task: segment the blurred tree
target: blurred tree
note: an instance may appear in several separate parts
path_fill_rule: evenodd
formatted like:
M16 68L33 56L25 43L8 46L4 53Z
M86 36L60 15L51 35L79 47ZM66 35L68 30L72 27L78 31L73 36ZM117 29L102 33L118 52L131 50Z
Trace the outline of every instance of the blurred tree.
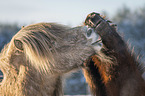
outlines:
M130 43L132 47L133 46L136 53L141 55L145 54L145 7L139 8L134 11L131 11L128 7L124 6L123 8L119 9L118 10L118 11L114 17L113 16L113 20L116 24L117 22L119 32L122 34L123 34L124 39L129 42L129 45ZM145 59L145 58L143 58L143 62Z
M19 29L20 31L20 28L15 24L0 24L0 50L3 48L5 44L6 44L11 40L12 36L18 32Z
M86 95L88 93L87 90L87 84L81 70L76 73L74 73L70 76L72 77L70 77L65 80L66 82L64 88L64 94L67 95Z

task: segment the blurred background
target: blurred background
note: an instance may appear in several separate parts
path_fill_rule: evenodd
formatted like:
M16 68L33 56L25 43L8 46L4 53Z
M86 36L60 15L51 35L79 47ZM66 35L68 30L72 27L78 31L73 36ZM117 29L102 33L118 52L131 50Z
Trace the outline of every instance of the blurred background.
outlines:
M106 18L112 21L118 25L118 31L128 43L130 48L135 50L136 55L140 54L142 58L141 60L145 65L145 55L144 57L145 51L145 0L0 0L0 50L11 40L12 36L18 32L22 26L30 25L30 24L42 22L55 22L73 27L77 26L82 25L87 15L92 12L96 12L101 13L101 14L106 16ZM81 70L77 71L79 72L73 74L66 79L68 80L65 80L65 84L64 89L66 95L76 95L89 94L89 91ZM2 80L3 76L2 77L2 72L0 72L0 80ZM143 75L144 79L145 77L145 72Z

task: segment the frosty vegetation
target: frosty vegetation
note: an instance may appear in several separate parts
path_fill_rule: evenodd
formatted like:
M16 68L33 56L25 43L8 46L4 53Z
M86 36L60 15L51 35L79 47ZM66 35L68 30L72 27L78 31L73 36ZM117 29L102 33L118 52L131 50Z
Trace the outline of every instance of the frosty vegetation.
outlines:
M145 51L145 7L139 8L134 11L132 11L128 8L124 6L123 8L119 9L118 10L115 16L110 19L111 20L118 25L118 32L120 32L120 33L128 43L129 45L132 50L134 46L134 49L137 55L140 54L142 58L142 61L145 65L145 55L144 57ZM73 74L66 80L67 86L64 86L65 95L66 94L72 95L83 94L88 94L88 89L87 85L85 81L85 79L82 74L80 70L78 73L75 73ZM0 50L2 49L5 44L9 42L14 34L20 30L20 26L19 28L16 24L1 24L0 22ZM0 74L1 76L2 74L2 72L0 72ZM3 78L0 76L0 80L1 79ZM145 79L145 74L144 77Z

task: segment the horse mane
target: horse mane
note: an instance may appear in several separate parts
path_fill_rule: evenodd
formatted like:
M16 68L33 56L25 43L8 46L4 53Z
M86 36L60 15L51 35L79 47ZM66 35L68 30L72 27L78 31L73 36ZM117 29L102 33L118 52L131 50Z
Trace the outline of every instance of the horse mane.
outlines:
M0 57L0 63L6 62L4 63L6 64L0 64L0 69L1 71L3 67L8 66L8 64L9 58L8 60L9 56L8 55L10 54L7 54L8 46L9 48L9 42L8 44L4 46L5 47L1 50ZM3 71L4 71L4 70L3 69Z
M56 41L60 41L61 38L57 35L58 36L57 37L53 34L57 34L56 33L52 33L56 31L56 26L59 31L64 31L60 29L67 29L67 27L62 26L62 25L50 23L38 23L33 25L27 26L21 29L12 39L8 47L8 49L7 53L11 53L11 51L15 48L14 45L14 40L20 40L22 42L23 46L22 45L24 54L26 57L26 58L31 65L39 71L42 72L46 73L46 72L50 73L51 71L50 67L51 68L53 68L54 65L55 67L55 63L52 52L57 54L57 53L55 49L57 45L56 46ZM54 24L55 26L54 30L53 31ZM5 48L4 50L6 51ZM59 32L57 33L58 34Z

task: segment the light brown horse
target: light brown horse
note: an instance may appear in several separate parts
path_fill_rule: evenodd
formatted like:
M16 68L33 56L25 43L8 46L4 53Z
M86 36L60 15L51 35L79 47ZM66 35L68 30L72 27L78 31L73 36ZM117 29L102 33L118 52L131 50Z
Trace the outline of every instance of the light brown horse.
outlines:
M23 28L13 37L9 44L6 45L2 51L0 55L0 68L2 71L4 75L4 79L2 81L0 85L0 95L3 96L61 96L63 95L62 86L62 82L63 74L71 71L72 70L77 69L81 66L83 65L83 61L84 61L93 54L95 53L94 49L92 47L88 46L88 42L84 34L87 31L85 26L75 27L77 28L72 28L62 25L51 23L40 23L38 24L30 25Z
M85 24L94 29L93 33L100 34L98 35L102 38L95 43L98 44L103 44L101 49L97 50L99 49L93 48L97 51L95 55L89 58L84 64L85 68L82 70L84 70L84 74L89 85L91 89L92 94L95 96L145 96L145 82L141 75L142 71L140 65L139 60L135 58L134 54L129 51L128 47L122 38L116 31L115 27L110 25L107 21L102 18L99 14L95 13L90 13L92 14L89 14L85 22Z

